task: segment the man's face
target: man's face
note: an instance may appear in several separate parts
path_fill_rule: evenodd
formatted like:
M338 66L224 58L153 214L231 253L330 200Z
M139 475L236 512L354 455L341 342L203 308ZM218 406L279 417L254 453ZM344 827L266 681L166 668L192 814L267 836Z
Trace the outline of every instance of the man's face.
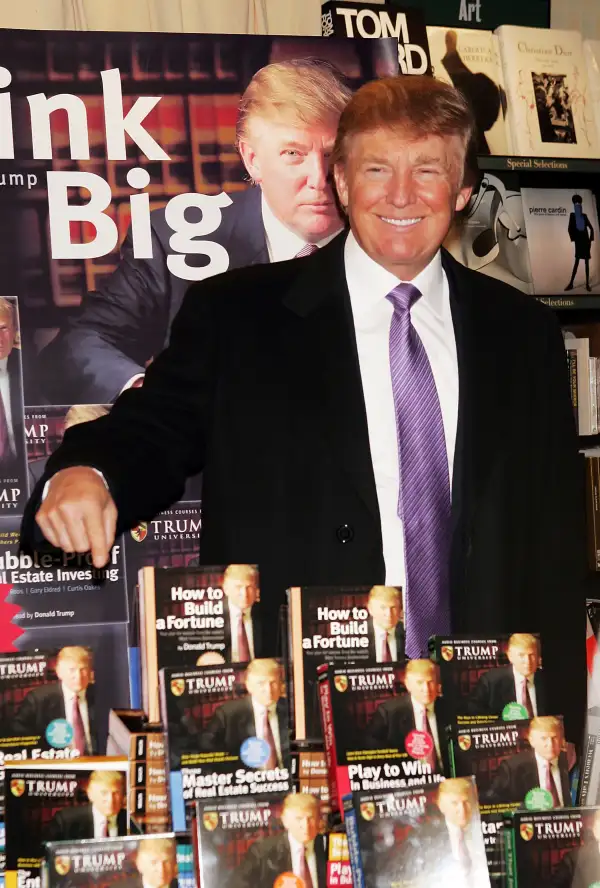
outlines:
M87 689L91 679L91 670L89 662L84 659L79 659L63 658L57 664L56 669L56 673L60 681L73 693L78 693Z
M345 164L335 166L335 180L341 202L347 209L352 230L358 242L369 256L394 275L404 280L411 280L423 270L436 253L449 230L455 212L465 207L472 189L460 187L464 163L462 143L458 136L428 136L415 138L404 132L386 128L358 135L352 142Z
M246 683L247 690L252 697L259 705L267 707L277 702L282 694L282 684L279 672L273 671L262 673L253 673L248 676Z
M235 606L243 610L252 606L258 600L259 590L255 574L247 573L234 573L226 578L223 583L223 590L229 601Z
M422 671L415 671L406 675L405 682L406 687L412 698L422 705L426 706L434 702L438 695L438 685L437 676L434 669L427 669Z
M472 800L469 794L464 792L445 792L440 795L438 805L446 820L451 824L459 828L464 829L468 826L472 815Z
M317 809L313 806L305 808L304 807L298 808L290 807L283 813L282 820L284 826L296 841L305 845L314 840L318 833L319 823L319 817Z
M99 813L105 817L110 817L118 814L123 806L123 789L121 781L101 782L103 781L92 781L89 785L87 793L90 801Z
M367 607L375 625L383 630L388 631L394 629L400 620L402 615L402 611L399 599L394 598L384 599L375 597L369 600Z
M337 130L337 119L318 124L293 126L288 123L266 120L256 117L249 122L249 137L240 147L245 166L252 178L260 185L268 205L276 217L290 230L309 243L315 243L341 229L343 225L338 213L331 186L328 181L329 158Z
M136 862L138 871L142 877L144 884L150 886L150 888L162 888L169 885L176 875L176 861L174 856L166 851L157 851L145 850L142 848L138 854Z
M556 729L545 730L535 729L530 731L529 740L530 744L539 757L551 762L559 756L562 744L562 739L560 731Z
M15 330L11 321L4 317L0 317L0 359L6 358L11 352L14 345L15 337Z
M517 673L527 678L532 677L539 667L539 655L537 645L516 646L510 646L507 651L507 657Z

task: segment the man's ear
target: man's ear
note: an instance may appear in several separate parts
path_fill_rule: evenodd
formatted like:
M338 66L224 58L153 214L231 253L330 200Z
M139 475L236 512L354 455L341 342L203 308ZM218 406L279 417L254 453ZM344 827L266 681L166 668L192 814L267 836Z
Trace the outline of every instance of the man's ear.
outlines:
M340 162L334 165L333 173L338 199L343 209L346 210L348 203L348 190L344 166Z
M463 186L458 193L455 204L455 211L459 212L465 208L470 199L473 190L472 186Z
M256 153L248 141L242 140L238 143L238 148L245 167L250 177L256 184L260 184L261 180L260 165L258 161Z

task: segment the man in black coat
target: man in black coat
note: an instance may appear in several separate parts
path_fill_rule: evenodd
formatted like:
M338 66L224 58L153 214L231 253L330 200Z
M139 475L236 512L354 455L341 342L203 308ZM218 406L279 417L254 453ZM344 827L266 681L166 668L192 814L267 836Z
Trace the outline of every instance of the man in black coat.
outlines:
M452 87L430 78L411 76L372 82L359 89L343 113L333 161L341 199L353 229L307 258L237 270L192 287L172 328L169 348L148 367L143 387L123 393L107 418L69 430L32 496L23 521L23 546L36 549L38 526L51 544L75 551L91 550L96 566L105 564L114 533L147 520L179 498L187 476L204 469L201 559L205 564L258 563L268 642L274 652L279 607L289 585L397 585L406 589L405 621L407 654L426 649L428 635L442 628L458 634L514 632L514 627L543 636L550 711L566 714L569 740L578 741L585 711L585 682L564 682L565 661L576 675L585 675L584 607L586 567L583 493L562 336L554 314L538 301L458 264L440 248L456 210L465 206L470 190L463 173L472 120L467 104ZM397 314L389 299L404 280L417 280L431 297L421 305L421 343L434 326L427 356L436 367L448 423L447 452L452 452L451 487L442 478L438 498L433 480L444 472L438 402L432 397L410 402L423 410L417 426L427 460L400 474L396 423L406 415L396 410L389 357L391 324ZM401 485L428 484L428 493L404 514L412 532L425 504L436 514L436 523L423 519L424 537L402 546L404 525L398 510ZM425 585L432 607L423 613L422 596L412 595L424 577L407 578L408 571L431 572ZM435 426L437 474L431 474L427 435ZM51 477L47 498L40 508L43 487Z
M227 566L223 578L223 590L225 598L224 616L225 622L225 648L224 655L227 662L241 663L247 662L261 655L262 645L262 627L259 614L260 610L259 600L260 594L258 569L252 565L242 564L232 564Z
M561 720L553 716L540 716L531 720L528 737L531 749L517 754L501 762L490 787L483 795L482 801L493 804L502 803L523 803L529 790L540 788L546 790L554 808L571 805L567 758L563 748L565 743Z
M405 635L403 620L402 590L392 586L377 585L372 587L369 594L367 606L369 614L368 622L369 642L370 649L374 655L374 659L378 662L402 661L404 657Z
M90 804L63 808L57 812L44 831L43 840L48 841L74 840L123 836L127 834L127 812L123 806L126 800L124 775L120 772L99 770L92 772L89 779L87 793Z
M468 712L473 715L493 715L500 719L505 706L511 703L518 703L524 707L525 717L532 718L536 715L547 715L544 675L540 669L541 663L539 639L534 635L523 632L510 636L506 653L511 665L488 670L481 676L467 702Z
M251 737L260 737L270 746L270 757L261 765L266 768L286 767L289 754L289 722L287 702L281 675L281 668L277 661L272 659L254 659L246 671L246 686L248 696L225 703L216 709L212 717L198 737L199 750L205 752L227 752L231 755L240 755L240 749L245 740Z
M309 794L297 793L286 796L281 817L285 830L282 834L254 842L249 848L244 858L226 882L227 888L253 888L273 886L279 876L285 873L293 873L306 888L326 888L326 858L323 837L319 835L320 816L318 798Z
M176 843L174 838L159 838L145 837L139 844L135 859L135 865L139 875L119 882L120 888L178 888L177 871Z
M241 99L238 113L237 142L243 165L253 184L246 191L225 197L225 206L210 195L192 196L185 214L186 224L195 225L198 233L185 231L188 245L183 257L172 245L175 223L170 224L164 208L151 212L152 258L134 258L131 230L123 241L120 264L98 292L85 295L80 314L39 354L39 382L51 403L112 403L124 388L139 383L149 362L168 344L170 327L191 283L226 270L291 258L309 244L322 244L343 227L327 177L327 154L333 145L338 118L351 93L336 70L326 62L304 59L272 63L255 74ZM207 230L209 215L193 203L195 197L203 208L214 202L214 224ZM214 244L225 250L226 262L214 254Z
M433 745L428 762L434 772L449 774L442 704L439 695L441 690L438 666L430 660L418 659L407 662L405 674L405 682L407 693L381 703L376 710L364 733L363 742L366 748L373 749L393 748L405 752L405 738L414 730L428 733Z
M77 749L80 755L95 755L98 749L93 678L93 664L91 652L87 648L75 646L61 648L57 656L55 670L59 681L33 688L24 698L10 725L14 736L38 736L45 743L47 727L55 720L66 720L72 732L72 738L69 745L72 749Z
M25 452L21 358L20 349L15 347L18 331L15 301L2 297L0 301L0 477L21 479L25 469Z

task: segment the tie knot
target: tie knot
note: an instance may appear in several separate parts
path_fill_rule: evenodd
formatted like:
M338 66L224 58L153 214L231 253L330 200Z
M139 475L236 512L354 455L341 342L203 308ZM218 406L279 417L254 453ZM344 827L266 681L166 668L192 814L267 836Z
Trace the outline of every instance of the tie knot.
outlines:
M297 253L295 258L301 258L312 255L314 253L320 248L315 244L308 243Z
M392 304L395 311L402 312L408 311L422 295L418 288L407 282L405 283L400 283L389 292L386 297Z

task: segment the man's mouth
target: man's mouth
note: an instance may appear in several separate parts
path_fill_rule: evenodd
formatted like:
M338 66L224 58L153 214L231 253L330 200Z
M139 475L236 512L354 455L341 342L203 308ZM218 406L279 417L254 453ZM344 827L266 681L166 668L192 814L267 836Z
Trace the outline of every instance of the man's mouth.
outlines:
M422 221L423 217L419 217L407 218L398 219L390 217L379 216L380 219L386 223L394 226L400 228L407 228L415 225Z

